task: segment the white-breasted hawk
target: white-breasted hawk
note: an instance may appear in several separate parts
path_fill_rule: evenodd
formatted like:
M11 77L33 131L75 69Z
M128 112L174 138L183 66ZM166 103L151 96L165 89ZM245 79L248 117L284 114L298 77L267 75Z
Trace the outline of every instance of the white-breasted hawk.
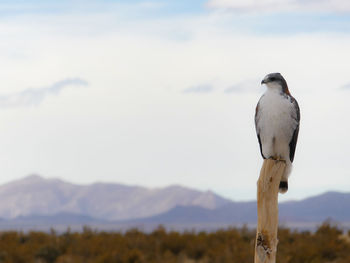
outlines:
M266 85L267 89L260 99L256 107L255 122L256 131L260 147L260 151L263 158L265 159L269 158L286 161L286 168L281 180L279 188L281 193L285 193L288 189L288 177L291 171L295 153L299 130L300 116L300 110L297 101L290 93L286 81L280 73L271 73L264 78L261 83Z

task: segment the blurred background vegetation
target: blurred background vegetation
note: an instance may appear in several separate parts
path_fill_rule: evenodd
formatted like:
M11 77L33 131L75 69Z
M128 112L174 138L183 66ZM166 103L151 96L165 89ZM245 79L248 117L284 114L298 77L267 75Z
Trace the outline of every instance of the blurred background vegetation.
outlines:
M50 233L38 232L30 232L26 233L16 232L1 232L0 237L0 263L28 263L33 262L46 263L125 263L160 262L179 263L236 263L253 262L254 254L255 231L244 227L239 229L233 228L211 232L177 232L167 231L161 226L149 234L136 229L132 229L124 233L95 231L85 226L82 232L73 232L69 230L58 235L53 229ZM350 263L350 232L344 233L340 228L324 222L315 232L305 231L297 231L284 228L279 229L279 243L277 257L277 262L286 263Z

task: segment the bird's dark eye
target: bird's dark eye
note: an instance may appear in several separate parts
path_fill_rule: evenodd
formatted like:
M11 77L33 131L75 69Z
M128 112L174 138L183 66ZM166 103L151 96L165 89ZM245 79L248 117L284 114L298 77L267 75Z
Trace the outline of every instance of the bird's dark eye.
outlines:
M270 77L269 80L271 81L275 81L277 79L274 77Z

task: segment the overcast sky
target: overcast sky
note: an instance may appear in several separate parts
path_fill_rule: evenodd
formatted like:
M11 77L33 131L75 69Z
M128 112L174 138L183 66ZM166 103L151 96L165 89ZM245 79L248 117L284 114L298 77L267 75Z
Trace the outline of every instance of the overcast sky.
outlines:
M256 137L253 118L256 104L265 89L260 84L261 79L269 72L281 72L288 82L291 93L298 100L301 110L301 126L289 191L281 200L297 199L331 190L350 191L349 115L350 111L350 3L345 0L320 1L280 0L217 0L75 1L2 1L0 5L0 172L0 184L35 173L48 178L58 177L71 182L84 184L99 181L156 187L178 184L204 190L210 189L221 195L237 200L255 199L256 183L262 162Z

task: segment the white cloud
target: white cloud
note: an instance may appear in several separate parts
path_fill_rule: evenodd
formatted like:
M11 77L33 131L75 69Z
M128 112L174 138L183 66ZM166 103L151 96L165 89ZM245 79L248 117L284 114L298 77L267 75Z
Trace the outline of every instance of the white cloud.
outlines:
M340 89L345 90L350 90L350 83L348 83L342 86L341 87Z
M206 5L211 8L227 9L239 12L295 12L293 11L302 12L344 12L350 12L350 2L345 0L280 0L210 0Z
M185 93L209 93L213 91L214 89L212 85L208 84L204 84L202 85L194 86L187 88L182 91Z
M257 86L259 83L260 82L259 79L252 79L250 80L242 81L226 88L225 89L224 91L226 94L237 93L253 92L254 93L258 92Z
M55 83L50 86L41 88L29 88L15 93L0 95L0 108L9 108L24 107L40 105L46 97L54 95L58 95L62 90L70 86L87 86L87 81L77 78L71 79L66 79L59 81Z

